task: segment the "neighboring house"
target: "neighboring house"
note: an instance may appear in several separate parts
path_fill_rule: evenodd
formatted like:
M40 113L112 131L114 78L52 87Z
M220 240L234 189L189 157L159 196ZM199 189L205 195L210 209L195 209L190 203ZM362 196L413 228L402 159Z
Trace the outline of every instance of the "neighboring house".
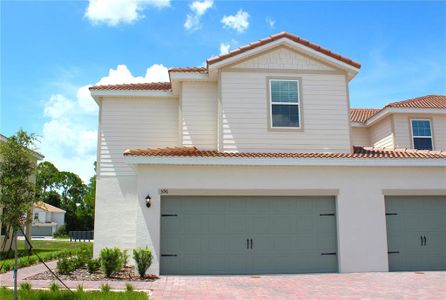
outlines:
M65 215L66 211L64 210L46 203L41 202L34 205L33 210L32 232L32 236L52 236L57 230L61 226L65 224Z
M5 249L9 249L10 244L8 243L12 241L11 236L12 238L12 233L10 230L9 233L8 242L4 243L5 236L8 231L8 227L6 224L2 224L0 220L0 247L5 246ZM36 167L38 161L43 159L45 157L39 153L34 151L33 154L33 162ZM24 229L25 232L28 238L31 238L31 224L27 224ZM6 136L0 134L0 143L6 142L7 138ZM34 184L35 182L35 176L32 176L31 180ZM0 215L3 213L3 209L4 208L0 207ZM0 159L1 161L1 156Z
M289 33L280 33L208 60L204 68L173 68L169 70L170 82L94 86L89 89L100 108L95 229L95 256L104 247L136 248L149 246L155 257L149 272L164 274L239 274L391 271L396 270L446 270L446 117L446 96L428 96L390 104L382 109L349 109L349 83L359 71L360 64Z

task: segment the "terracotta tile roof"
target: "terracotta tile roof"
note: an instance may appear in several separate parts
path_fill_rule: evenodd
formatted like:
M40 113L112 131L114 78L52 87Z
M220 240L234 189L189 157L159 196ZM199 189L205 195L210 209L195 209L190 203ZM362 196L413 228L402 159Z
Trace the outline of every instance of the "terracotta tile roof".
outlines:
M41 202L34 204L34 208L39 208L48 212L65 212L65 210L59 208L51 205L47 203Z
M446 109L446 95L427 95L402 101L389 103L385 107L381 109L359 108L352 108L350 113L350 117L352 122L365 122L379 112L387 108L411 108L418 109L416 108L427 109Z
M124 153L125 156L145 156L170 157L174 156L187 157L212 157L235 158L321 158L400 158L433 159L446 159L446 151L431 151L423 150L401 149L391 149L364 147L359 147L355 146L352 153L258 153L244 153L222 152L211 150L200 150L195 147L186 147L160 148L144 149L126 150Z
M172 72L192 72L203 73L207 73L207 71L208 71L206 67L173 67L175 68L171 68L167 71Z
M170 90L171 88L171 83L169 82L154 82L150 83L134 83L124 84L104 85L100 85L92 86L88 89L93 90Z
M350 112L350 117L352 122L364 122L368 120L371 117L380 111L382 109L366 108L352 108Z
M287 32L282 32L275 35L270 36L261 40L254 42L231 51L229 53L221 55L208 59L207 62L208 65L216 63L233 56L237 55L264 45L273 42L282 38L287 38L295 42L303 45L321 53L336 59L352 66L359 69L361 66L361 64L331 51L316 44L310 42L295 35L291 34Z
M424 96L410 99L402 101L390 103L385 106L385 108L387 107L400 108L434 108L446 109L446 95L426 95L428 96Z

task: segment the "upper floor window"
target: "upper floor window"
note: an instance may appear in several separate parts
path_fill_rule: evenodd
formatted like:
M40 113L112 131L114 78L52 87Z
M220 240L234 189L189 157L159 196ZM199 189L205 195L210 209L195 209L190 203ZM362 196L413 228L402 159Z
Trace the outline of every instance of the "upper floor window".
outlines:
M271 128L300 128L300 101L299 80L284 80L272 79L269 81L270 87L270 110Z
M412 133L413 143L414 148L420 150L432 150L433 146L432 129L430 120L419 120L413 119L415 120L411 120Z

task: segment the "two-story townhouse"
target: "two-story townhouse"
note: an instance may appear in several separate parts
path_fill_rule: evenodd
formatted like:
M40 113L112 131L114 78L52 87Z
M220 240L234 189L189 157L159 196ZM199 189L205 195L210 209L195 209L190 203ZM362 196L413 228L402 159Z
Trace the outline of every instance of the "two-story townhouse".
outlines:
M289 33L280 33L208 60L204 68L173 68L169 70L170 82L94 86L89 89L99 108L98 164L95 227L95 255L104 247L115 246L129 249L148 246L153 251L154 261L149 272L159 274L250 274L273 273L350 272L401 270L446 270L446 152L445 134L446 96L432 96L391 104L380 110L349 109L349 83L359 71L360 64ZM433 150L394 149L395 147L414 148Z

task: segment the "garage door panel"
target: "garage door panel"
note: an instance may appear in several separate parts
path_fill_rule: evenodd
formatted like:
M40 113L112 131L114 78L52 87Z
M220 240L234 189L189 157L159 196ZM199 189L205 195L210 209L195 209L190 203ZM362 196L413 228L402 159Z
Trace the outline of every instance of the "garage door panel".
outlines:
M236 255L241 253L245 253L247 248L248 248L247 243L247 239L248 239L246 235L227 235L221 238L224 241L225 245L225 249L227 249L229 255Z
M335 227L336 221L336 217L334 216L321 216L319 215L316 222L314 222L314 228L315 234L319 234L336 235L336 225Z
M246 216L247 226L247 231L251 234L261 233L266 234L271 234L273 230L273 229L276 225L276 218L269 214L265 214L264 212L257 214L250 214Z
M296 215L291 214L287 214L277 213L276 215L275 213L275 218L272 218L271 223L270 229L269 230L271 234L287 234L292 235L297 234L297 227L298 221Z
M226 232L229 234L247 234L247 217L244 215L234 215L228 214L230 215L226 215Z
M281 273L337 272L337 256L321 256L322 252L336 253L336 216L321 217L320 214L334 214L335 203L333 197L203 197L176 197L166 196L162 198L161 214L168 212L177 215L177 217L162 217L161 226L161 253L174 254L178 257L161 257L161 274L248 274Z
M235 197L231 198L224 198L224 201L226 201L226 206L225 204L226 209L226 213L233 214L238 214L245 215L247 211L247 204L246 202L247 200L241 197ZM214 201L218 201L221 200L217 197Z
M392 197L386 197L386 205L387 235L389 254L389 270L396 271L446 270L446 197L442 196L396 196Z

